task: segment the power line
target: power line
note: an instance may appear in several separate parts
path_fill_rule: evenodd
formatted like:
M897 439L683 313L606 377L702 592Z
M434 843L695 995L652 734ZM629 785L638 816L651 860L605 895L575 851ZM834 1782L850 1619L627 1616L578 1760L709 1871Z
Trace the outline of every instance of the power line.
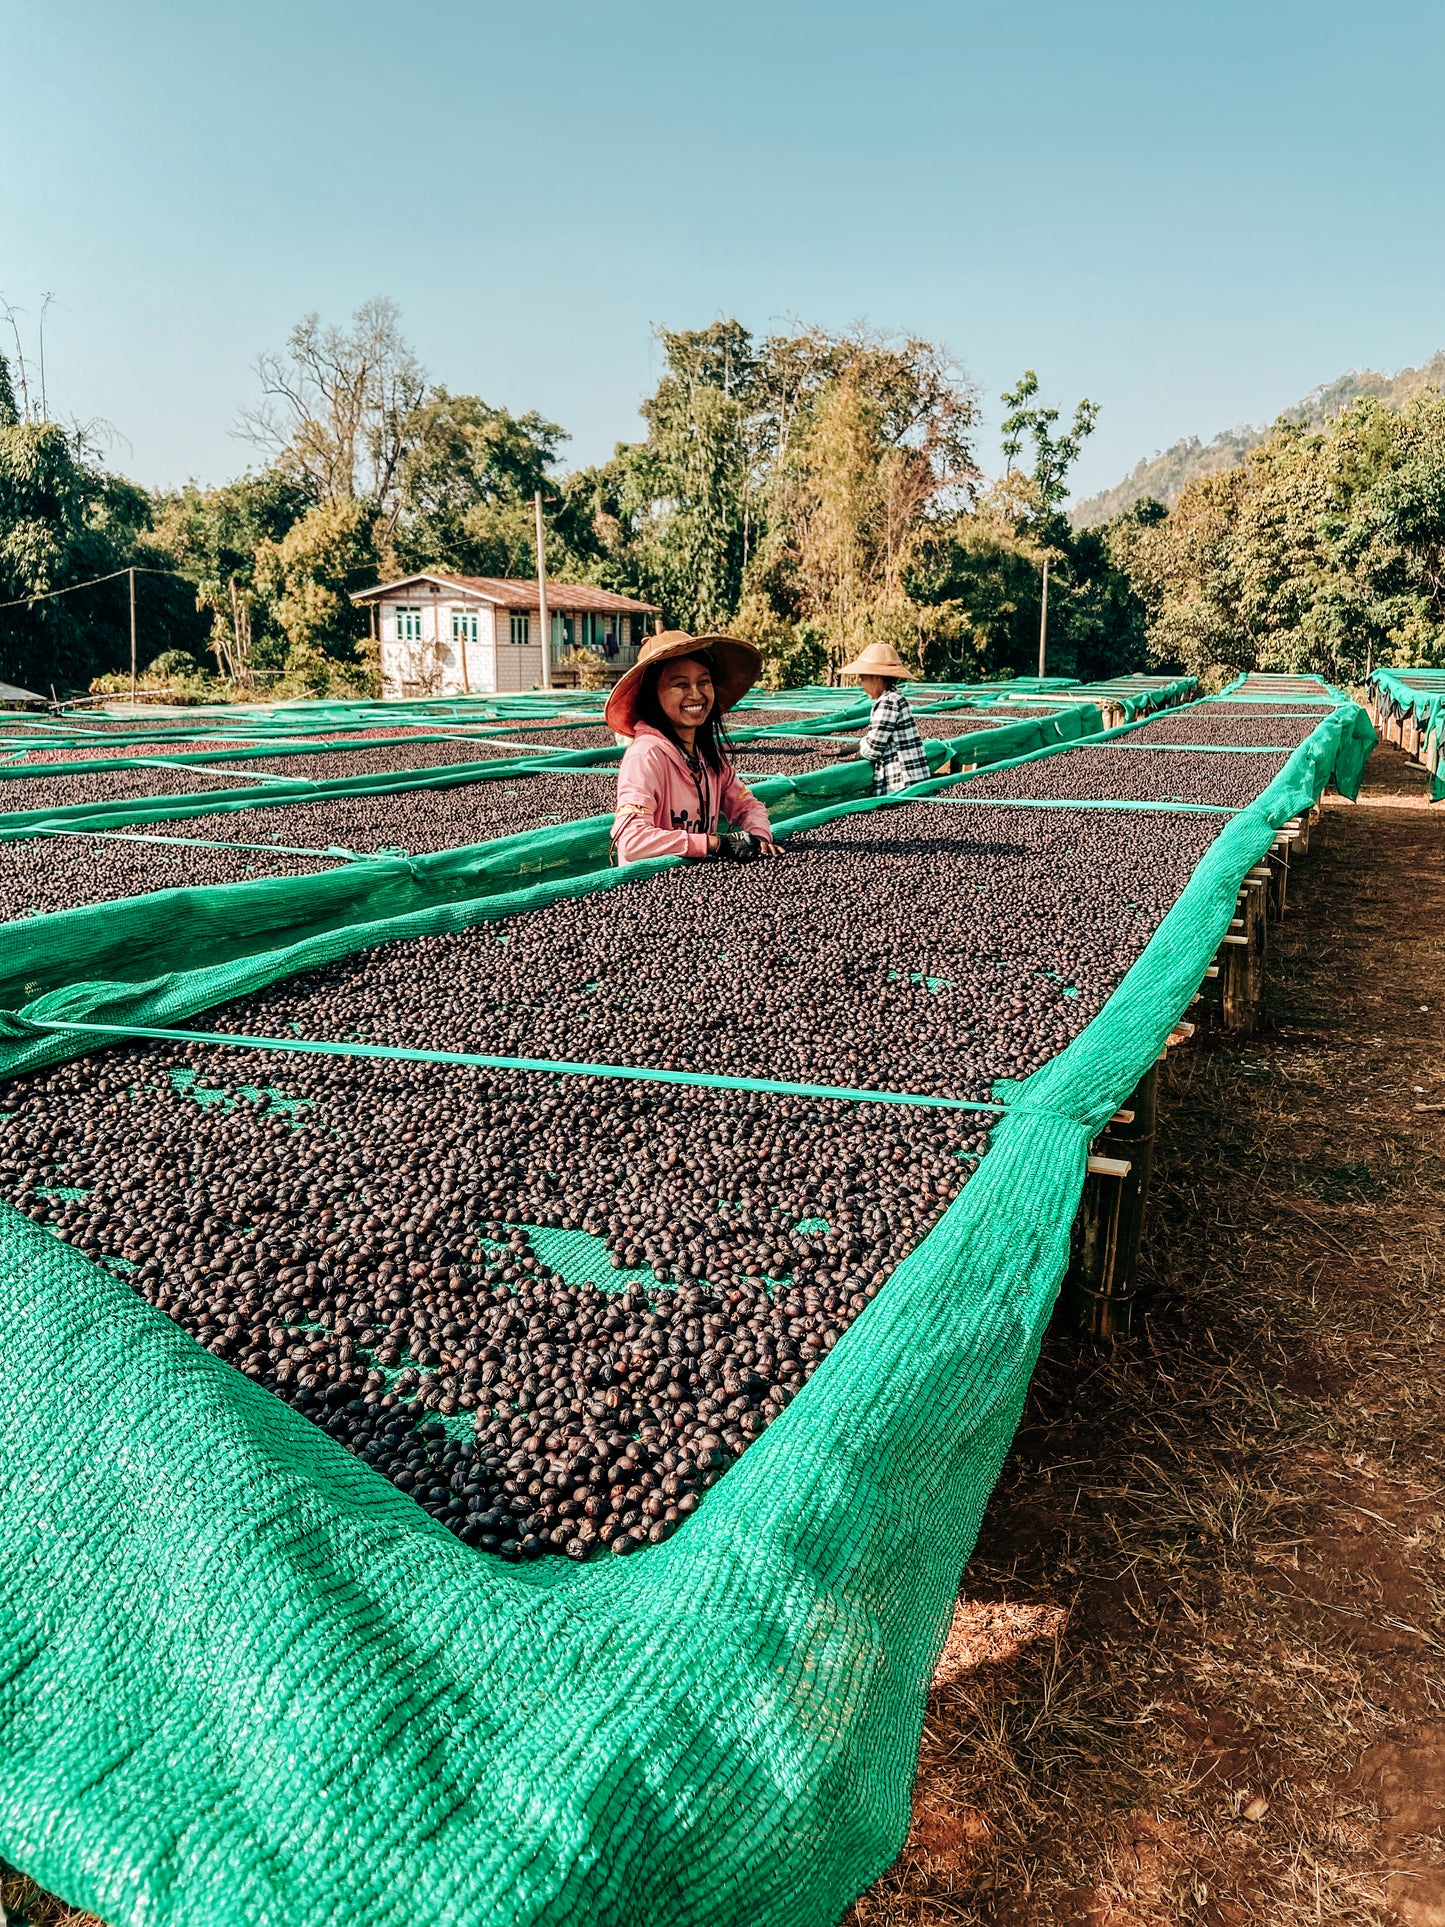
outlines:
M191 580L178 571L137 565L133 568L123 568L106 575L59 589L0 603L0 610L27 606L81 589L101 584L124 576L145 573L167 576L184 581Z

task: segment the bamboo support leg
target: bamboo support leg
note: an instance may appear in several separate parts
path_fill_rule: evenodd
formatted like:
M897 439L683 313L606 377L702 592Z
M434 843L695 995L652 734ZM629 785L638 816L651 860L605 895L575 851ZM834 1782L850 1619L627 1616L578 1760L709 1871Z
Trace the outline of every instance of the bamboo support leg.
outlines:
M1257 1021L1263 997L1267 943L1266 892L1262 889L1247 891L1245 897L1245 934L1251 939L1242 952L1246 960L1246 989L1249 1011L1246 1029L1252 1031Z
M1269 901L1268 907L1270 916L1277 921L1282 919L1286 910L1289 863L1289 844L1283 841L1270 855L1267 860L1270 876L1268 893Z
M1132 1326L1144 1211L1152 1168L1157 1112L1157 1065L1147 1073L1116 1120L1104 1129L1094 1148L1107 1160L1128 1164L1124 1176L1091 1171L1086 1180L1073 1230L1071 1263L1066 1285L1068 1313L1076 1327L1093 1338L1112 1338L1127 1335Z

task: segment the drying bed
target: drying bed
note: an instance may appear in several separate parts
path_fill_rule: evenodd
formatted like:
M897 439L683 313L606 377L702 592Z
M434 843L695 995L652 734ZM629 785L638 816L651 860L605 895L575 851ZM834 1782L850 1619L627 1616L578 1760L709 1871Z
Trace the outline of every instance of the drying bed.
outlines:
M1083 1028L1133 961L1219 829L1218 819L1170 814L1131 826L1127 842L1103 812L961 809L942 801L848 815L790 837L783 859L747 866L690 865L469 931L380 948L280 984L198 1027L548 1059L565 1058L986 1101L996 1078L1027 1076ZM919 916L925 901L941 906L936 917Z
M658 1544L787 1402L960 1189L986 1141L978 1113L905 1110L880 1123L853 1104L638 1085L351 1059L297 1059L152 1045L83 1060L11 1085L0 1194L130 1282L210 1349L295 1404L465 1539L510 1560Z
M0 1195L113 1268L212 1350L287 1398L469 1541L511 1560L658 1544L771 1420L957 1195L987 1143L987 1114L587 1077L152 1043L74 1062L14 1084ZM475 930L382 947L204 1014L195 1030L657 1067L971 1099L1037 1069L1084 1028L1148 940L1220 826L1179 816L1152 821L1127 855L1098 815L1058 813L1040 821L924 803L805 830L775 866L675 869ZM939 930L919 930L916 905L930 884L951 907Z
M829 768L856 756L856 737L849 743L830 743L813 738L769 738L751 742L736 742L733 749L733 760L738 770L746 776L798 775L815 770Z
M126 744L134 744L137 752L186 753L230 750L261 753L269 746L315 742L320 744L423 739L431 735L454 735L468 730L497 731L506 726L494 720L465 724L446 717L419 723L400 717L393 720L362 724L332 720L297 718L278 723L241 718L205 726L175 724L163 729L135 729L124 719L112 719L106 728L75 732L66 727L44 730L32 727L0 732L0 746L7 758L21 737L27 752L38 757L73 756L93 748L113 748L115 754L124 754Z
M326 781L516 758L528 752L514 743L490 743L481 738L463 741L402 743L377 748L273 755L256 752L202 765L149 761L141 768L8 777L0 768L0 811L13 812L238 788L257 775L293 781Z
M184 841L185 821L174 838L141 832L68 833L0 841L0 922L135 896L167 888L241 882L259 877L307 875L349 860L344 850L319 848L314 852L216 849ZM210 834L219 822L234 825L237 819L209 817L192 822L198 834ZM242 839L240 830L233 827L231 840Z
M578 1288L552 1354L536 1289L524 1333L499 1320L481 1370L533 1365L536 1393L522 1385L503 1442L470 1406L453 1260L402 1322L456 1379L408 1436L381 1420L359 1445L397 1480L379 1478L302 1414L367 1421L366 1387L340 1404L307 1366L330 1289L275 1307L302 1314L276 1334L260 1319L210 1332L253 1366L295 1367L299 1412L202 1348L116 1277L2 1206L0 1332L15 1362L9 1436L7 1669L26 1689L10 1696L0 1771L0 1847L52 1890L117 1922L223 1927L243 1914L338 1927L360 1911L389 1925L422 1904L431 1918L600 1927L720 1927L744 1913L756 1927L825 1927L902 1843L926 1686L983 1506L1008 1446L1064 1261L1089 1141L1151 1065L1228 926L1240 878L1331 775L1353 794L1370 733L1344 709L1301 750L1258 807L1227 817L1099 813L1155 863L1147 835L1167 825L1211 837L1183 892L1102 1011L1022 1083L999 1079L987 1151L935 1225L853 1322L823 1301L855 1253L803 1286L795 1349L845 1329L791 1403L769 1401L763 1330L748 1327L763 1428L675 1538L636 1557L506 1563L457 1539L557 1519L547 1536L615 1500L664 1529L718 1467L706 1314L647 1328L636 1438L581 1430L594 1397L575 1345L608 1329L568 1240L644 1236L651 1171L599 1233L542 1223L484 1240L513 1291L548 1266ZM83 1048L54 1018L145 1024L238 1014L303 969L417 929L457 932L604 891L621 904L675 868L539 878L537 838L476 870L516 862L514 894L316 933L273 952L191 965L184 906L160 899L149 936L128 914L129 943L172 975L66 986L6 1016L0 1058L38 1090L36 1144L80 1128L82 1156L103 1157L104 1130L85 1107L59 1105L35 1067ZM215 1115L257 1111L277 1144L300 1136L310 1052L240 1056L219 1043L155 1065L170 1093ZM890 834L917 809L969 842L990 819L1050 813L909 803L856 806L795 825L795 854L859 818ZM550 1126L548 1139L486 1173L498 1190L544 1182L569 1140ZM341 904L347 876L230 892L243 919L284 896ZM178 1239L132 1215L133 1278L151 1292ZM248 1138L254 1205L296 1209L296 1186L263 1162L267 1138ZM334 1826L296 1831L297 1810L344 1814L364 1844L337 1882ZM954 907L932 880L910 903L909 949ZM653 1238L668 1290L713 1292L689 1261ZM14 1180L45 1213L83 1199L26 1168ZM431 1093L436 1064L386 1065L369 1110L414 1077ZM1004 982L993 1015L1026 1042L1034 1006ZM922 1106L886 1107L875 1097L852 1105L882 1133ZM758 1274L786 1295L772 1212ZM261 1275L255 1240L226 1254L238 1287ZM130 1165L146 1199L160 1145L139 1142ZM844 922L873 923L870 860ZM418 1169L385 1191L393 1210L422 1200ZM714 1425L663 1450L662 1420ZM428 1158L432 1140L401 1129L389 1149ZM366 1172L346 1172L347 1199L371 1209ZM1128 923L1086 936L1128 954ZM1028 918L1028 896L996 905L994 920ZM470 1504L494 1490L536 1513ZM948 986L896 976L941 1005ZM434 1157L441 1204L450 1141ZM789 1156L781 1117L770 1165ZM355 870L358 910L376 894ZM141 1110L109 1120L139 1134ZM847 1151L832 1173L847 1200ZM83 1208L73 1230L100 1235Z
M1034 719L1051 717L1071 712L1073 705L1050 705L1033 702L1001 702L977 709L919 703L912 704L916 716L923 716L928 727L946 727L951 731L960 725L967 730L998 728Z
M534 774L519 773L451 788L339 796L239 809L227 813L170 819L148 831L73 831L0 840L0 921L172 888L239 882L259 877L303 876L357 856L415 855L461 847L613 811L616 771L569 770Z
M575 726L553 719L537 724L512 722L487 725L488 732L496 737L535 748L535 753L544 754L592 748L611 748L617 746L617 739L612 731L599 723L582 726ZM487 740L483 737L474 740Z
M1122 740L1132 743L1172 743L1290 749L1297 747L1318 725L1318 714L1275 715L1252 704L1246 711L1242 706L1222 714L1210 707L1188 709L1164 715L1130 730Z
M526 750L523 737L492 742L482 736L446 741L393 742L371 749L360 747L328 751L273 755L252 752L236 762L237 774L254 771L293 780L327 781L372 775L383 776L399 771L438 768L496 759L513 759Z
M371 794L362 792L246 809L220 817L212 815L172 822L167 830L194 824L195 834L225 841L308 843L315 841L336 843L362 854L396 850L412 855L458 847L613 811L616 791L616 769L569 769L534 773L517 772L449 787Z
M72 806L131 801L155 796L211 793L236 787L245 780L243 771L225 766L163 766L151 762L140 768L0 778L0 813L68 808Z
M216 739L207 737L184 736L176 739L166 739L158 745L144 739L119 738L99 745L28 746L0 755L0 771L9 771L98 758L84 755L88 749L104 749L109 756L119 758L131 753L140 754L175 755L201 753L228 753L240 756L262 753L265 745L253 737Z
M1149 802L1179 802L1237 808L1247 805L1266 788L1287 761L1287 752L1221 754L1130 750L1128 735L1106 745L1070 747L1054 755L969 777L966 794L971 798L1006 797L1036 800L1111 800Z
M733 731L764 728L825 720L829 711L797 708L740 707L726 712L726 726ZM854 691L844 696L836 706L841 713L857 709L862 698Z

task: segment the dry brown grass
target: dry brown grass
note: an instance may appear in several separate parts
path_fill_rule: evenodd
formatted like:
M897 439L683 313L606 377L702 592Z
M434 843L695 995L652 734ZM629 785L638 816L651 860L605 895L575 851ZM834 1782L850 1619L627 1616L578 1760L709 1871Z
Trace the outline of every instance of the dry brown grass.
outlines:
M0 1862L0 1927L101 1927L92 1917L76 1912L46 1894L31 1881Z
M1379 753L1358 808L1331 801L1274 939L1267 1021L1253 1037L1201 1039L1169 1060L1146 1246L1147 1312L1137 1338L1106 1348L1051 1334L1019 1437L988 1517L926 1719L910 1842L896 1865L852 1910L849 1927L985 1922L1020 1927L1162 1927L1163 1922L1445 1924L1445 1441L1442 1437L1440 1259L1445 1212L1445 1110L1417 1108L1445 1101L1445 811L1424 809L1420 774L1396 752Z

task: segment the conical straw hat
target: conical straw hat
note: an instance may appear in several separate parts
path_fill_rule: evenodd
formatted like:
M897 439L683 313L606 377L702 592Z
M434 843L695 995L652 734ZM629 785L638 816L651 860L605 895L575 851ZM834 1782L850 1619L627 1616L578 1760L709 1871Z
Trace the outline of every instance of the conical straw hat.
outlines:
M891 644L876 640L866 646L852 662L844 666L839 673L844 676L874 675L907 680L913 675Z
M631 738L636 732L637 711L642 680L648 669L665 660L687 656L708 656L711 661L717 715L731 709L756 681L761 669L761 654L752 643L721 635L693 636L681 631L666 631L646 638L636 663L620 678L608 697L604 712L605 724L617 734Z

